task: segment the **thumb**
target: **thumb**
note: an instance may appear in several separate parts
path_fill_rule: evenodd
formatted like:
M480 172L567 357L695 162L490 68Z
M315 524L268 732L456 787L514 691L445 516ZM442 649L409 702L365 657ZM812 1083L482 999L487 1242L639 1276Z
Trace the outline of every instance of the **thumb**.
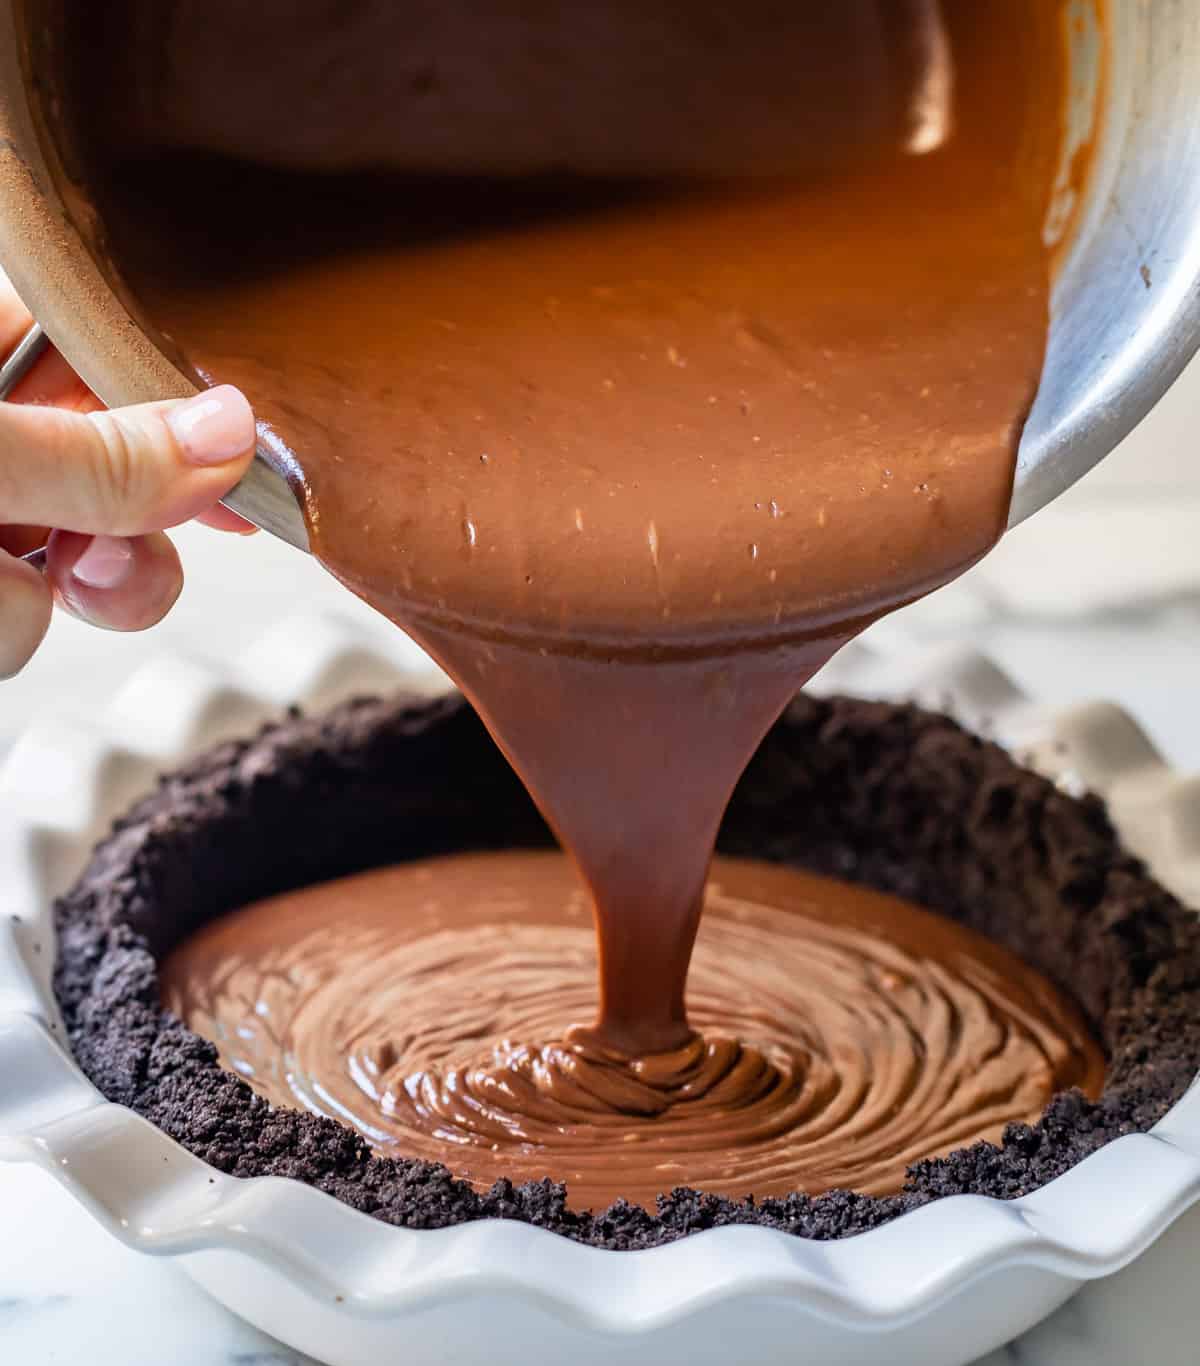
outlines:
M0 404L0 523L46 525L83 533L133 536L173 526L211 508L241 478L253 455L256 428L250 404L237 389L224 384L189 399L87 413L27 405Z

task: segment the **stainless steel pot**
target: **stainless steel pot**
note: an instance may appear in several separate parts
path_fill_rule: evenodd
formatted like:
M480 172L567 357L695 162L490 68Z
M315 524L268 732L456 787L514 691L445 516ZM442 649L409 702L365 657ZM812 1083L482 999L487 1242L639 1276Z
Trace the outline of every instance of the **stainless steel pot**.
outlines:
M1071 91L1059 192L1046 230L1053 241L1062 238L1049 344L1039 395L1022 436L1009 525L1014 525L1061 493L1114 448L1148 414L1200 347L1200 6L1193 0L1070 0ZM55 143L52 98L45 98L38 65L54 44L49 5L26 0L0 0L0 261L56 345L97 393L111 405L189 393L192 384L134 322L92 254L89 207L73 194ZM264 443L250 472L226 500L231 507L292 544L308 549L304 522L278 457ZM1091 173L1082 191L1072 178L1075 153L1092 146Z
M1022 437L1009 526L1044 506L1090 470L1142 421L1200 348L1200 5L1193 0L1106 0L1105 43L1098 23L1101 0L1072 0L1073 90L1067 153L1092 119L1099 120L1093 165L1080 218L1066 247L1053 297L1051 334L1038 398Z

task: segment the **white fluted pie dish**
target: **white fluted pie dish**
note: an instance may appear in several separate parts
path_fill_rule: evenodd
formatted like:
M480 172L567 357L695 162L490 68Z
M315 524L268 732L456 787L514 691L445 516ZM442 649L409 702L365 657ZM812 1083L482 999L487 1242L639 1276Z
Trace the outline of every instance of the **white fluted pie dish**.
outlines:
M21 737L0 772L0 1156L47 1169L116 1236L141 1252L172 1258L228 1306L290 1345L337 1366L382 1363L608 1361L615 1351L626 1361L875 1363L958 1366L1025 1331L1087 1282L1129 1263L1200 1196L1200 1090L1194 1088L1151 1133L1118 1139L1030 1197L1009 1203L965 1195L935 1202L875 1231L836 1243L817 1243L758 1228L721 1228L646 1252L612 1254L523 1225L490 1221L433 1232L392 1229L291 1180L229 1178L192 1156L142 1119L104 1100L62 1050L49 979L52 960L51 899L71 882L110 820L161 771L218 739L247 730L292 700L313 706L400 680L394 669L330 622L289 623L225 677L170 659L138 673L92 727L45 722ZM1184 900L1200 901L1200 782L1171 774L1127 715L1099 704L1052 716L1027 701L985 660L961 653L897 667L860 648L844 654L821 682L826 689L912 695L980 723L1069 786L1105 794L1126 840ZM416 680L431 691L445 685L432 666Z

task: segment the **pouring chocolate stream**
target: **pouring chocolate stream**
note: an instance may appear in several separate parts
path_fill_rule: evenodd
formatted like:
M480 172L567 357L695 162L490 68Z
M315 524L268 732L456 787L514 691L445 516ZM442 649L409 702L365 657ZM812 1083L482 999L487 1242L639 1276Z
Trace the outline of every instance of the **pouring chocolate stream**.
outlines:
M837 32L795 51L795 80L823 90L831 63L852 78L847 100L877 111L791 177L735 184L699 180L609 183L553 175L526 180L323 179L168 157L148 198L146 171L107 166L97 185L115 257L139 309L199 375L244 387L303 496L313 549L334 575L425 645L469 696L578 866L595 904L600 1010L552 1043L623 1069L694 1057L685 988L717 826L737 776L788 698L866 623L952 579L990 549L1005 525L1018 437L1037 388L1047 332L1051 261L1042 230L1057 167L1063 97L1062 5L952 2L941 5L931 48L921 6L854 5L878 38L880 63L838 66ZM197 214L194 187L202 175L222 213Z

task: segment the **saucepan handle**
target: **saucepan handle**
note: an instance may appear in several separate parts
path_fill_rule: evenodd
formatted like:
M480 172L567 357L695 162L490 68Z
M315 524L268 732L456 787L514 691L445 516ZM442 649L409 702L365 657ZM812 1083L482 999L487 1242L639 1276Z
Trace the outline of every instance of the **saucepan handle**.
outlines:
M265 441L260 441L253 464L239 483L222 501L229 507L262 528L302 550L309 550L307 531L299 504L279 457L272 452ZM40 324L34 322L0 369L0 401L7 400L49 347L49 339ZM46 548L42 547L21 557L40 571L45 568Z

